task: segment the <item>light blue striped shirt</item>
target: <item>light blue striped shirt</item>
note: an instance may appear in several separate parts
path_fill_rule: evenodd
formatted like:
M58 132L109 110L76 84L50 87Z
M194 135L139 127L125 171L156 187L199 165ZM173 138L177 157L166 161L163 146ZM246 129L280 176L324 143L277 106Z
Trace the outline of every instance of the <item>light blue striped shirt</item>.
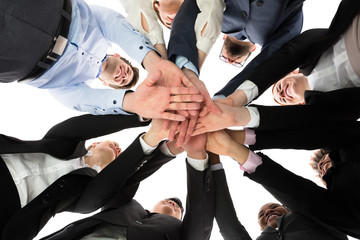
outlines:
M124 96L127 90L103 89L93 89L84 82L94 79L98 76L101 66L102 61L105 57L108 49L112 43L119 45L130 57L141 63L147 53L151 50L155 50L149 40L131 26L121 14L113 10L97 6L90 6L82 0L73 0L72 13L72 21L70 27L68 38L69 41L63 55L58 60L54 65L38 78L32 81L27 83L32 86L49 90L54 97L65 105L76 110L88 112L96 115L101 114L128 114L122 110L122 104Z

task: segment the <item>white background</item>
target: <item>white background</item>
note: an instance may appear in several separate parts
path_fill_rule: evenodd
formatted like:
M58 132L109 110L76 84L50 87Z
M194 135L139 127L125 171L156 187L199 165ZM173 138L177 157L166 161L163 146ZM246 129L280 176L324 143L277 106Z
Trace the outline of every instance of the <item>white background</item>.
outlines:
M40 90L21 83L1 84L0 93L0 133L16 137L21 139L32 140L40 139L48 129L57 123L81 113L66 108L54 100L45 90ZM260 233L260 229L257 223L257 211L263 204L274 200L272 196L259 185L242 176L242 172L237 163L228 158L222 158L233 200L239 219L246 228L254 240ZM142 182L135 197L145 208L150 209L158 200L168 197L179 196L185 204L186 194L185 155L183 154L164 166L152 176ZM217 58L222 44L222 34L209 55L202 69L201 78L205 83L211 95L224 86L239 70L222 62ZM311 28L323 28L328 27L340 1L336 0L309 0L304 2L304 23L303 30ZM313 180L320 185L319 180L315 177L316 173L311 170L308 159L312 152L295 150L268 150L263 152L284 166L297 174ZM37 238L47 235L84 216L79 214L63 213L53 217L39 234ZM99 139L110 139L118 141L121 147L125 149L139 133L146 131L147 127L126 130ZM123 9L117 0L88 0L87 3L103 5L123 13ZM257 102L268 105L275 105L269 93L265 93ZM215 221L211 240L222 239ZM142 69L140 79L146 78L146 72ZM115 47L116 52L124 53ZM169 32L165 29L165 35L168 36Z

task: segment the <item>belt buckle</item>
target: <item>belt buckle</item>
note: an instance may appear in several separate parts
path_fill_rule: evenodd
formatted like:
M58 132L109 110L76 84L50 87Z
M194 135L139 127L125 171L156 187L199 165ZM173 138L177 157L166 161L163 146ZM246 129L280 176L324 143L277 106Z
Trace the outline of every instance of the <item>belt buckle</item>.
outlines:
M49 59L55 62L63 53L67 45L68 39L60 35L58 37L53 40L55 40L55 44L52 50L47 55L47 59ZM53 54L51 53L55 54L56 58L49 55Z

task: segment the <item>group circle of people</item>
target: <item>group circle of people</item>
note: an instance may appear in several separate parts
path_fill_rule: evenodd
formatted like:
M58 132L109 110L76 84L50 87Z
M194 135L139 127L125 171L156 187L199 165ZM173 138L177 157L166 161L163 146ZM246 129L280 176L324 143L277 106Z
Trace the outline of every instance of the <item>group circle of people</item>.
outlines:
M181 240L205 240L210 238L215 218L224 240L243 240L252 239L237 214L230 194L220 156L227 156L235 160L246 178L263 186L278 202L265 203L258 212L258 222L262 233L256 239L311 240L360 238L360 191L356 190L360 183L360 162L357 158L360 141L360 99L360 0L342 0L328 28L303 31L303 0L119 0L128 16L111 9L87 4L84 0L22 1L2 0L0 4L0 83L17 82L48 90L53 97L68 108L88 114L70 118L54 126L39 140L28 141L0 134L0 187L7 197L1 198L0 231L2 240L20 240L33 239L54 215L62 212L91 213L101 208L98 213L74 222L41 239L122 240L147 240L158 239ZM187 191L186 204L174 196L161 200L149 211L133 198L142 182L182 152L186 152ZM211 98L205 83L199 77L202 65L221 32L224 33L224 42L219 52L219 59L239 69L239 73ZM316 150L310 161L312 167L323 183L323 187L288 170L260 151L271 148ZM124 151L116 141L109 140L85 145L86 140L141 126L150 126L147 132L139 134ZM142 81L138 68L120 54L108 52L112 44L116 44L147 71L147 77ZM270 87L277 106L263 106L251 103ZM101 81L107 88L94 88L88 85L92 81ZM169 43L164 43L163 28L170 29ZM261 46L261 52L255 54L256 46ZM241 127L238 131L230 127Z

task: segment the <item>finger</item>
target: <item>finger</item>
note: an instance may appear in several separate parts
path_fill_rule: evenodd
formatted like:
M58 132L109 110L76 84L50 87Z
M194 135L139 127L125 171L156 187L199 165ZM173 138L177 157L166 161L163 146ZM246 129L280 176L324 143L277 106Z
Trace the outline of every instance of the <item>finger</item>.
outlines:
M176 112L179 112L177 113L186 117L190 116L189 115L188 111L183 110L179 110Z
M195 116L199 115L199 111L197 110L189 110L188 112L190 116Z
M185 144L189 141L194 130L197 122L198 117L196 115L195 117L191 117L188 124L187 131L185 136L184 143Z
M144 81L146 85L151 86L155 85L157 81L159 81L161 79L162 75L161 71L154 71L154 72L150 74L149 73L147 77Z
M193 95L187 94L185 95L176 95L170 96L170 102L203 102L203 98L204 99L202 95Z
M169 90L171 95L182 94L180 95L189 94L196 94L200 95L199 92L199 90L193 87L187 88L189 87L170 87Z
M207 106L204 106L200 112L199 115L201 117L206 116L208 113L209 112Z
M217 114L221 114L222 112L220 108L209 98L210 99L205 99L205 103L209 111Z
M160 113L159 118L164 119L175 121L184 121L186 118L183 116L179 114L168 112L162 112L164 113Z
M193 83L184 75L181 79L182 82L184 86L189 87L195 87Z
M200 108L200 104L198 103L170 103L168 106L168 108L166 110L197 110Z
M172 141L175 139L176 132L177 134L177 129L180 123L181 122L173 122L175 121L171 122L171 124L168 138L171 142Z
M206 133L206 129L204 127L200 127L202 128L195 129L192 134L191 136L194 136L199 135L205 133Z
M180 126L180 130L178 135L177 138L176 146L179 147L183 145L184 143L187 130L189 121L189 119L187 119L182 122L181 122Z

